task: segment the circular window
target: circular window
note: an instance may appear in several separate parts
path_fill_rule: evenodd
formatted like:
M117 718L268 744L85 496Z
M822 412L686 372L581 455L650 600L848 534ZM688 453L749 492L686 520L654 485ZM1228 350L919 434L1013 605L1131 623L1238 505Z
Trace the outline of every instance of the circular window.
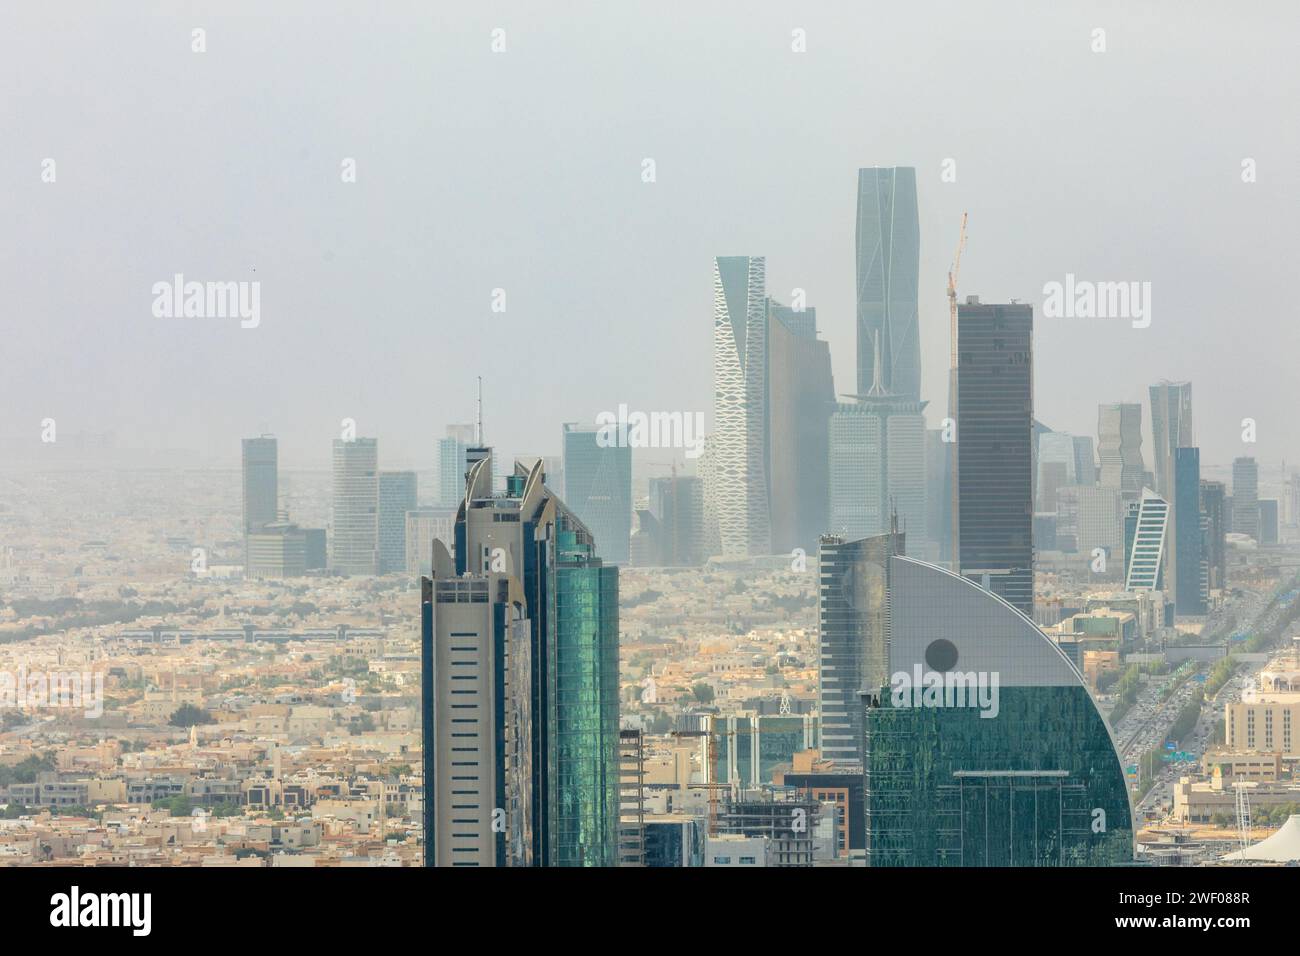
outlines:
M930 643L925 650L925 659L928 666L935 671L944 672L952 670L958 660L958 652L956 647L952 642L945 639L939 639Z

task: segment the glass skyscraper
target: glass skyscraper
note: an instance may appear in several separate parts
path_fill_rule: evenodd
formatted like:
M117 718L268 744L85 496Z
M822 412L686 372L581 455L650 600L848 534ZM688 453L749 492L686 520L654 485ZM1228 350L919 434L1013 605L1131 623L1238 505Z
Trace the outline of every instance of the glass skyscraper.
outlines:
M277 521L278 448L276 439L268 434L260 437L242 440L242 475L243 531L245 539L245 566L248 562L248 535L258 531L265 525Z
M1119 864L1133 859L1133 831L1127 786L1113 739L1080 674L1063 651L1025 616L1001 598L942 568L898 555L889 558L888 584L881 610L889 631L884 669L890 676L864 693L864 791L868 866L1047 866ZM917 686L937 686L938 693L915 693Z
M888 628L887 605L889 558L905 549L905 535L885 534L854 540L829 534L821 539L819 557L819 636L820 652L818 700L821 723L821 753L827 759L840 764L860 764L862 759L862 714L859 697L864 687L877 686L886 678Z
M1120 489L1133 501L1139 496L1143 485L1145 468L1141 448L1142 441L1141 426L1142 407L1138 403L1100 404L1098 416L1098 455L1100 459L1099 485Z
M1234 459L1233 467L1231 528L1234 533L1247 535L1259 541L1260 535L1258 484L1258 466L1255 458L1242 456Z
M415 471L384 471L379 474L378 535L379 548L378 563L378 574L407 571L406 522L407 512L415 510L417 505L417 476Z
M605 435L595 426L564 424L563 429L563 464L566 487L566 503L594 535L599 556L607 563L628 564L632 517L632 451L625 433L618 433L612 426Z
M618 568L604 565L595 555L590 534L560 517L555 542L555 605L549 648L554 657L547 668L553 680L548 718L553 757L549 798L553 821L549 829L551 843L548 866L615 866L619 804L618 785L617 731L619 719L618 632Z
M340 573L352 575L374 575L378 567L378 491L377 440L373 438L356 438L351 440L335 439L333 443L332 534L330 541L330 568Z
M1175 450L1173 465L1173 508L1175 571L1173 582L1175 610L1178 614L1195 616L1204 615L1207 610L1206 575L1201 514L1199 448L1180 447Z
M875 167L858 169L856 239L857 357L858 394L864 394L871 388L877 348L882 352L882 387L898 398L915 402L920 400L920 351L918 309L919 257L919 226L915 169L907 167Z
M981 304L976 297L969 297L958 309L957 422L958 553L960 573L997 593L1026 614L1033 615L1033 572L1034 456L1032 390L1032 306L1025 304Z
M617 858L619 812L618 717L618 570L597 557L592 533L544 483L544 463L516 464L503 493L493 493L490 455L472 465L454 527L454 556L436 539L433 544L433 574L422 581L423 684L426 865L613 866Z

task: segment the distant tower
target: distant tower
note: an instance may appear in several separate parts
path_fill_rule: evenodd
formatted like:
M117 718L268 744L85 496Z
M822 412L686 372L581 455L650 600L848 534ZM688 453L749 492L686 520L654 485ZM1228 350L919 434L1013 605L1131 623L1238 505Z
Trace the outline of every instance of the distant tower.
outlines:
M332 536L330 543L330 568L341 573L353 575L374 575L378 568L378 493L377 440L373 438L356 438L351 440L335 439L333 443Z
M879 382L883 388L898 398L915 402L920 401L920 355L918 299L919 271L919 224L915 169L907 167L875 167L858 169L856 232L857 392L864 395L871 387L876 354L884 350Z
M1145 468L1141 448L1142 439L1141 430L1142 406L1136 403L1100 404L1098 418L1098 454L1101 462L1099 484L1106 487L1118 488L1130 500L1139 498L1143 485Z
M1033 613L1033 516L1034 512L1032 350L1033 310L1028 304L983 304L974 296L958 307L957 436L958 557L960 573L994 593L1030 617Z
M762 555L771 552L771 539L767 473L767 303L765 293L765 259L759 256L716 257L714 267L714 412L705 495L710 524L715 524L722 553L731 556ZM566 467L566 484L573 480ZM570 483L565 490L573 497Z
M242 440L242 473L243 529L245 544L245 566L248 558L248 535L261 529L263 525L277 521L278 448L276 439L268 434L260 437Z
M1258 485L1258 466L1255 458L1249 457L1237 457L1233 464L1232 505L1232 529L1234 533L1244 534L1258 541L1260 536Z

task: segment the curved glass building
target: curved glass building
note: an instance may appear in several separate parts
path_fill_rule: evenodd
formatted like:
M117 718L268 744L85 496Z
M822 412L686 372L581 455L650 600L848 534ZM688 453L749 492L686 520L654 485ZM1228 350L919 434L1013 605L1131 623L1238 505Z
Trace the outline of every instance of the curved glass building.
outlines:
M887 684L863 683L864 782L868 864L872 866L1028 866L1109 865L1132 861L1133 831L1127 786L1113 739L1078 671L1064 653L1021 612L971 581L936 566L895 554L889 559L888 592Z

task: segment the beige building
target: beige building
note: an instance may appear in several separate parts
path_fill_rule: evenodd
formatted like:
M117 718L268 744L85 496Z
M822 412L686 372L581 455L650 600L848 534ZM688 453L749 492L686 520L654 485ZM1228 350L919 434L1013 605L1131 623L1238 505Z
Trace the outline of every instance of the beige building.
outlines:
M1253 699L1225 704L1225 748L1232 751L1279 752L1285 760L1300 757L1300 691L1260 691L1242 696Z

